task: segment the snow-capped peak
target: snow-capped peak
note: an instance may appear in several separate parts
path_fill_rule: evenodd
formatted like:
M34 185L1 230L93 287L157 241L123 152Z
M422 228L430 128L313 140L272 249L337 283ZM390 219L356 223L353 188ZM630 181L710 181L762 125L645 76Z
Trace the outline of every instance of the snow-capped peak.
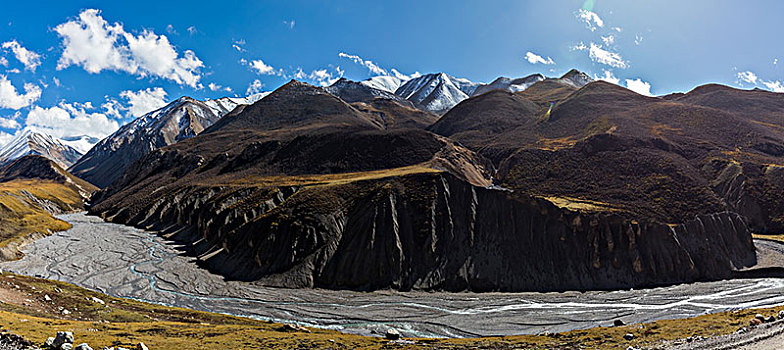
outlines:
M395 91L396 94L413 102L432 112L443 113L447 111L469 96L481 84L472 82L466 79L455 78L443 73L433 73L414 78L408 81Z
M78 150L66 144L61 140L50 135L34 131L26 127L18 133L12 140L0 149L0 163L5 163L27 155L40 155L55 161L59 165L66 168L78 160L83 155Z
M393 93L402 85L405 81L397 77L389 76L375 76L360 82L360 84L376 89Z

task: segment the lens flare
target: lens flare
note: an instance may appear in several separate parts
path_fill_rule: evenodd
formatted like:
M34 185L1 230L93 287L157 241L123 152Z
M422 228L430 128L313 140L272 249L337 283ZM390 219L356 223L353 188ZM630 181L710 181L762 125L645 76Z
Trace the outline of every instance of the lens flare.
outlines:
M595 2L594 0L586 0L583 5L582 8L584 10L589 11L593 11L594 6Z

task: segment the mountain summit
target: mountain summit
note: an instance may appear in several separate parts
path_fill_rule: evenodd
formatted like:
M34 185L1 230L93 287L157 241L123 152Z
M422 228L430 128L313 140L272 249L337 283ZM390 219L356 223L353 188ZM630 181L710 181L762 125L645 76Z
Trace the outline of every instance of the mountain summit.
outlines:
M9 143L0 148L0 164L9 162L27 155L40 155L52 160L62 167L66 168L78 160L83 154L61 140L50 135L26 129L17 134Z
M148 113L125 125L113 134L102 140L69 169L74 174L102 188L110 184L132 163L153 150L193 137L239 106L252 103L262 98L267 94L258 94L243 98L230 98L226 97L214 100L201 101L188 97L182 97L157 110Z

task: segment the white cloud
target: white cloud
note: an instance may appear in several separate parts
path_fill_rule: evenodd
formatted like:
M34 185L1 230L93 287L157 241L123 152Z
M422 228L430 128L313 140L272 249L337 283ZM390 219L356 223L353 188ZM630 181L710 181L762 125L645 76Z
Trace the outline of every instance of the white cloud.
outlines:
M120 92L120 97L128 100L128 105L127 109L133 117L139 117L147 113L163 107L167 104L166 99L167 93L162 87L154 87L136 91L136 92L128 90Z
M652 96L650 91L651 87L650 83L644 81L638 78L639 79L626 79L626 86L628 89L645 96Z
M13 53L17 60L21 62L25 67L26 70L35 71L37 67L41 64L41 55L27 49L20 45L16 40L3 42L2 47L4 49L10 49Z
M753 72L749 71L744 71L746 72L738 72L737 75L737 79L741 82L749 83L755 85L757 84L758 77Z
M551 59L553 58L547 57L546 59L541 56L536 54L529 51L525 54L525 59L531 64L537 64L552 65L556 63Z
M203 66L203 62L191 50L186 50L181 57L170 43L165 35L158 35L151 31L145 29L139 36L126 32L118 22L111 25L101 16L100 10L89 9L81 12L77 18L61 24L54 28L63 41L64 50L58 62L57 69L64 69L72 65L80 66L88 72L96 74L104 70L120 71L143 77L152 76L171 80L177 83L197 88L201 75L198 70Z
M591 11L583 9L581 9L575 13L576 17L585 23L586 26L589 30L594 31L599 27L603 27L604 23L602 19L595 13Z
M283 24L289 26L290 29L293 29L295 26L295 20L293 19L289 21L283 21Z
M338 66L335 70L334 74L326 69L317 69L312 71L309 75L305 76L301 69L297 72L297 76L301 79L309 80L317 85L324 86L328 86L333 84L343 76L344 72Z
M20 94L17 90L7 78L6 76L0 75L0 108L4 108L17 110L29 106L40 98L42 92L41 88L34 84L30 83L24 83L25 94Z
M19 122L17 121L18 117L22 114L20 112L16 112L14 115L8 118L2 117L0 117L0 128L13 129L19 129L21 126Z
M0 132L0 147L2 147L12 140L13 140L14 136L8 133L1 131Z
M612 71L608 70L603 70L603 75L599 76L598 77L595 73L594 75L594 79L596 80L600 80L612 83L618 85L620 81L613 73Z
M271 75L275 74L275 70L273 67L266 64L260 59L256 60L252 60L249 65L249 66L259 74L262 74Z
M246 95L250 95L260 93L264 91L263 88L263 84L260 80L256 79L249 86L246 91Z
M610 46L614 44L615 40L615 39L614 35L611 34L606 36L601 36L601 40L602 40L605 46Z
M636 34L635 37L634 44L636 45L640 45L643 40L643 36L639 34Z
M231 92L233 90L229 87L224 87L221 85L219 85L214 83L210 83L209 82L208 87L211 91L217 91L222 90L227 92Z
M9 63L7 59L4 57L0 57L0 66L2 66L7 67Z
M187 32L188 31L190 35L194 35L198 33L198 29L194 26L191 26L187 28Z
M168 24L166 28L166 32L169 34L175 35L179 35L179 34L171 24Z
M389 69L388 71L375 63L373 61L364 59L357 55L349 54L341 52L337 55L341 58L344 58L352 60L355 63L363 66L367 68L371 73L376 75L393 76L405 81L421 76L421 72L416 72L409 75L404 74L400 72L394 68Z
M769 89L774 92L780 93L784 93L784 84L780 81L764 81L760 80L761 83Z
M241 40L237 40L233 41L232 46L233 48L239 52L245 52L248 50L246 50L241 46L244 46L246 43L244 39L239 39Z
M418 78L419 77L423 75L421 73L417 71L409 75L407 75L400 73L397 69L393 68L389 70L392 74L392 75L403 81L406 81L412 79Z
M46 133L59 138L64 137L85 135L100 138L104 138L119 128L117 121L108 118L105 114L96 112L87 112L93 107L89 104L68 103L62 102L59 105L48 108L42 108L38 106L33 107L28 114L25 126L35 131Z
M778 59L776 58L774 58L773 63L773 65L777 65L778 61Z
M356 63L365 67L372 73L376 75L382 75L386 76L390 74L387 71L376 64L370 60L365 60L357 55L353 55L341 52L337 55L341 58L346 58L351 60Z
M7 73L11 73L18 74L22 72L18 69L14 68L6 71Z
M605 50L600 46L592 42L591 41L589 49L587 48L589 52L589 57L595 62L606 65L616 68L624 69L628 68L628 63L624 61L620 54L612 52ZM585 50L586 46L581 43L580 46L573 47L573 50Z
M55 86L60 87L61 85L61 83L59 79L55 77L52 77L53 83L54 81Z
M613 30L619 33L622 32L622 28L620 27L612 27L611 30Z

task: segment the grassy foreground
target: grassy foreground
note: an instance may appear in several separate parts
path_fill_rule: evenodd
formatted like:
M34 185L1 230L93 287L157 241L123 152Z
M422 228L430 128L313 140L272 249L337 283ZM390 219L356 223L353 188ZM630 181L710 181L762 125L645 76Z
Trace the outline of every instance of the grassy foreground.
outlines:
M57 219L43 208L38 202L46 202L62 211L72 211L83 207L83 198L74 188L57 182L44 180L19 179L0 183L0 234L0 247L5 246L9 243L35 232L46 233L70 229L70 223Z
M700 335L704 337L731 333L746 325L755 314L772 315L778 310L770 309L758 309L719 313L687 319L661 321L617 327L602 327L545 335L531 335L466 339L408 339L408 343L391 343L380 338L365 337L321 329L287 330L283 325L249 319L156 305L125 299L114 298L65 283L5 273L0 276L0 323L5 329L36 342L42 342L57 331L74 331L77 343L86 342L94 348L109 346L131 347L142 341L152 349L211 349L215 348L236 349L293 349L328 348L332 349L433 348L449 349L466 348L499 349L527 348L540 349L605 348L650 347L663 347L665 341ZM635 335L635 340L627 341L622 338L627 332Z

